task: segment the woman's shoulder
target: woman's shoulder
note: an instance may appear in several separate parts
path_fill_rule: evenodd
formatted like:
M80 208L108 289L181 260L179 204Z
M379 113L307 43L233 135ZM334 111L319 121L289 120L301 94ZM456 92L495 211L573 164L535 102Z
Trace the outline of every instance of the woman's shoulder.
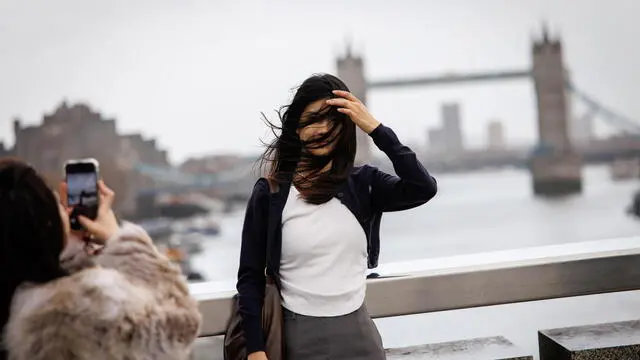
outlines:
M115 269L96 267L87 269L42 285L27 285L20 288L14 297L10 319L6 329L7 348L12 352L18 354L29 354L28 358L38 359L45 358L47 353L54 353L60 349L87 349L88 344L78 343L100 339L104 343L116 344L134 353L138 351L144 352L148 350L127 342L127 338L157 334L156 328L163 327L162 318L169 322L171 318L180 317L173 328L157 329L166 335L166 339L154 339L161 342L173 342L170 336L182 331L183 339L193 339L197 335L200 319L196 309L181 308L177 305L172 305L155 295L152 289L133 284L122 274ZM46 343L45 348L34 346L42 341ZM176 344L168 344L168 348L177 349ZM186 341L181 347L185 348L190 344Z
M255 198L256 197L264 196L269 194L270 185L271 181L264 177L259 177L255 182L252 191L251 196Z
M41 285L26 284L19 288L14 296L9 327L17 329L36 329L38 324L45 327L52 324L53 317L59 317L60 321L68 322L71 329L86 324L88 320L105 321L114 320L127 313L133 314L141 304L153 302L153 298L150 294L149 290L134 286L120 273L114 269L95 267L86 269Z
M372 165L366 164L362 164L364 165L354 166L351 172L351 176L354 181L362 181L369 182L374 175L378 170L378 168Z
M256 180L250 198L250 203L259 203L268 199L271 193L276 193L281 185L275 180L264 177L261 177Z
M124 276L114 269L98 267L91 267L44 284L25 284L18 288L14 296L12 312L32 314L52 308L59 309L68 309L78 311L82 309L81 304L98 298L107 297L115 299L120 298L129 287ZM94 303L93 309L101 303Z

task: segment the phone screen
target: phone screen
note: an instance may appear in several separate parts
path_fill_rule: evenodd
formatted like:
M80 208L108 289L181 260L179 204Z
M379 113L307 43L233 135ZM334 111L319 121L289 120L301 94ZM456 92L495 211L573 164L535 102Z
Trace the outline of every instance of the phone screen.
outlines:
M68 206L90 207L97 205L97 175L94 171L89 173L71 173L67 175Z
M73 209L71 217L71 226L75 229L80 229L80 225L77 220L77 215L82 215L94 220L97 215L98 203L98 188L97 186L98 176L96 167L90 163L78 163L69 165L66 168L67 200L68 206Z

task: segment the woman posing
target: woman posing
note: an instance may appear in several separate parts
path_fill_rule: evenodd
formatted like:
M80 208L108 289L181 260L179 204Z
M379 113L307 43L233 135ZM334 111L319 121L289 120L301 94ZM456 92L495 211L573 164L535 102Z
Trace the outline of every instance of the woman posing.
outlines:
M379 229L382 212L410 209L425 203L436 195L436 181L421 164L413 151L400 142L393 131L376 120L340 79L330 75L317 75L305 80L281 115L281 127L270 124L276 136L263 155L263 165L268 164L268 179L260 179L254 187L245 216L237 286L243 328L250 360L266 359L265 347L261 324L261 314L265 285L265 272L274 279L281 293L284 316L285 357L290 360L337 359L384 359L385 355L380 335L364 304L367 269L377 267L379 248ZM397 176L387 174L370 165L354 166L356 151L356 126L369 135L378 148L390 158Z

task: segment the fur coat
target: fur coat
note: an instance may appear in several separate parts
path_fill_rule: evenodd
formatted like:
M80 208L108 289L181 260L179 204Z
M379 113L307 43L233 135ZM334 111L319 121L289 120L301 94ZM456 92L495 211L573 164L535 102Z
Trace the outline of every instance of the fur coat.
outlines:
M72 275L41 285L26 284L19 288L13 299L10 318L5 330L5 344L10 360L84 360L125 360L180 360L188 358L191 346L198 334L201 320L196 301L190 296L187 285L179 269L157 250L144 230L134 224L125 224L118 234L108 241L100 253L90 257L84 252L80 243L71 243L62 254L62 264Z

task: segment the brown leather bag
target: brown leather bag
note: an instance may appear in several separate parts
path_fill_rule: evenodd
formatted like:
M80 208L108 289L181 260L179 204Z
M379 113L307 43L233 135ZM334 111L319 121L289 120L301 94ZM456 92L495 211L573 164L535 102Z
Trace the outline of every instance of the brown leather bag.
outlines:
M269 281L266 285L264 303L262 313L262 328L265 335L265 351L269 360L284 360L283 351L283 330L281 300L279 292L273 281ZM238 295L236 294L233 298L232 312L226 330L224 341L224 360L246 360L248 355L246 349L246 343L242 326L242 319L239 312Z
M264 300L262 312L262 328L265 338L265 352L269 360L284 360L284 352L283 318L280 293L273 278L267 275L265 268L266 283ZM232 299L232 305L231 314L227 324L224 339L224 360L246 360L248 355L246 348L246 342L242 325L242 318L239 310L238 295L236 294ZM276 188L270 180L269 184L272 194Z

